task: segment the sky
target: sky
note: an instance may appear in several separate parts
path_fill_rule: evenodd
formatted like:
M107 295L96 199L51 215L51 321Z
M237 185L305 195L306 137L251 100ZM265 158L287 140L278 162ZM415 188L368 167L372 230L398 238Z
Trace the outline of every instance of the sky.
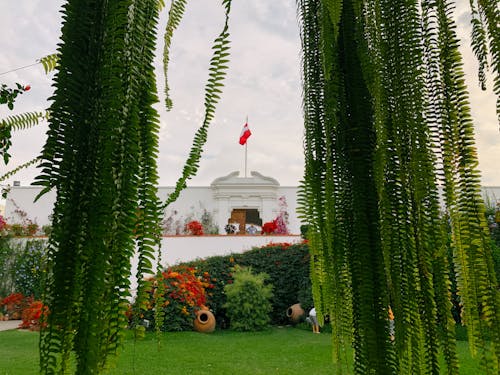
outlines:
M243 0L233 1L230 19L231 60L223 94L212 123L198 173L188 184L192 186L207 186L216 178L238 170L244 176L245 147L238 144L239 135L247 117L252 135L248 141L248 176L252 170L276 178L282 186L296 186L303 175L303 124L301 102L302 98L300 68L300 43L295 0ZM189 0L183 20L172 41L169 81L174 107L167 113L162 104L157 105L161 120L160 141L158 165L161 186L172 186L180 175L195 133L203 118L203 91L207 78L212 43L223 27L223 10L219 1ZM10 112L4 105L0 109L0 117L49 108L53 73L46 75L41 64L6 74L1 73L35 63L39 58L55 52L60 33L60 8L64 0L0 0L0 82L11 85L15 82L31 85L31 90L18 97L14 110ZM495 99L490 78L488 91L483 92L479 89L476 76L477 64L469 46L468 0L459 0L456 15L459 36L464 40L462 49L476 127L476 138L483 186L500 186L500 175L497 171L497 159L500 154L500 134L495 113ZM16 132L12 140L11 159L7 168L0 166L0 175L39 155L44 143L47 124ZM165 10L160 20L158 49L156 64L161 104L163 97L163 80L162 65L163 33L166 17ZM7 183L17 180L23 185L29 185L37 174L36 168L32 167L11 178Z

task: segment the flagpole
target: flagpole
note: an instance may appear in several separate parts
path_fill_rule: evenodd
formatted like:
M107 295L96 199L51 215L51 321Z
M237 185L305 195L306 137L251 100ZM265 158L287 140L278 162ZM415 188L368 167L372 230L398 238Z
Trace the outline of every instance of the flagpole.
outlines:
M245 143L245 175L245 179L247 176L247 151L248 139ZM246 117L246 123L248 126L248 114Z

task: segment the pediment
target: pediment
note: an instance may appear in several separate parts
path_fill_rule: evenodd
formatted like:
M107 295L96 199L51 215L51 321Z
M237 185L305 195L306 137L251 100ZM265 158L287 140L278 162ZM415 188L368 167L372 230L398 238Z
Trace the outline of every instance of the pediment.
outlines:
M215 189L227 187L228 188L234 188L239 186L243 188L246 187L269 187L276 188L280 186L279 182L275 179L271 177L265 176L255 171L251 171L251 177L239 177L239 172L235 171L228 174L228 175L217 178L211 183L211 187Z

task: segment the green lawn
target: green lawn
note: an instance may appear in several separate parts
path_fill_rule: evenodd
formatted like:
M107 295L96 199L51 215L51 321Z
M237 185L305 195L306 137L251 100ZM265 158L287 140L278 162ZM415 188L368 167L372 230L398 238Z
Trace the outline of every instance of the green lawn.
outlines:
M274 328L268 331L256 333L240 333L228 331L218 331L212 334L202 334L194 332L164 333L162 337L160 350L158 350L155 336L149 333L144 340L135 342L131 339L127 339L114 369L110 370L108 374L177 374L181 375L196 374L214 374L219 375L230 374L247 375L262 374L332 374L330 333L323 333L318 335L306 330L294 328ZM24 331L0 331L0 375L37 375L37 357L38 333ZM476 362L470 359L466 342L459 341L459 349L460 357L463 362L461 374L480 375Z

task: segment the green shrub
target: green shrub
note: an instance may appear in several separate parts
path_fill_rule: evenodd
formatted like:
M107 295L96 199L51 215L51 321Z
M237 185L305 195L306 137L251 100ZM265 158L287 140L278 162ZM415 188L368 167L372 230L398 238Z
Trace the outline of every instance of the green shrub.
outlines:
M2 296L4 297L10 294L14 291L13 284L12 269L13 257L13 253L11 249L10 242L8 238L2 237L0 235L0 299Z
M234 254L234 260L236 264L246 267L251 267L255 272L259 273L263 272L269 275L269 281L274 287L274 297L272 303L271 319L273 324L289 324L289 320L286 314L287 309L292 305L300 301L303 308L307 311L312 305L312 297L309 273L310 264L308 246L304 244L291 245L287 243L272 243L268 245L260 248L256 248L242 254Z
M255 331L262 330L268 327L270 320L269 314L272 309L270 301L272 294L272 285L264 284L268 277L265 273L253 274L250 268L244 268L236 267L233 274L234 278L234 283L226 285L224 289L227 296L227 301L225 305L230 321L230 326L233 330L240 331Z
M26 296L32 296L36 299L40 299L45 278L47 271L47 253L45 240L30 240L6 239L0 241L0 296L5 296L15 292L20 293Z
M14 283L16 291L28 296L32 296L37 300L41 299L45 279L47 272L47 250L46 248L47 242L43 240L28 240L22 248L22 251L18 252L16 258L13 268L14 274Z

